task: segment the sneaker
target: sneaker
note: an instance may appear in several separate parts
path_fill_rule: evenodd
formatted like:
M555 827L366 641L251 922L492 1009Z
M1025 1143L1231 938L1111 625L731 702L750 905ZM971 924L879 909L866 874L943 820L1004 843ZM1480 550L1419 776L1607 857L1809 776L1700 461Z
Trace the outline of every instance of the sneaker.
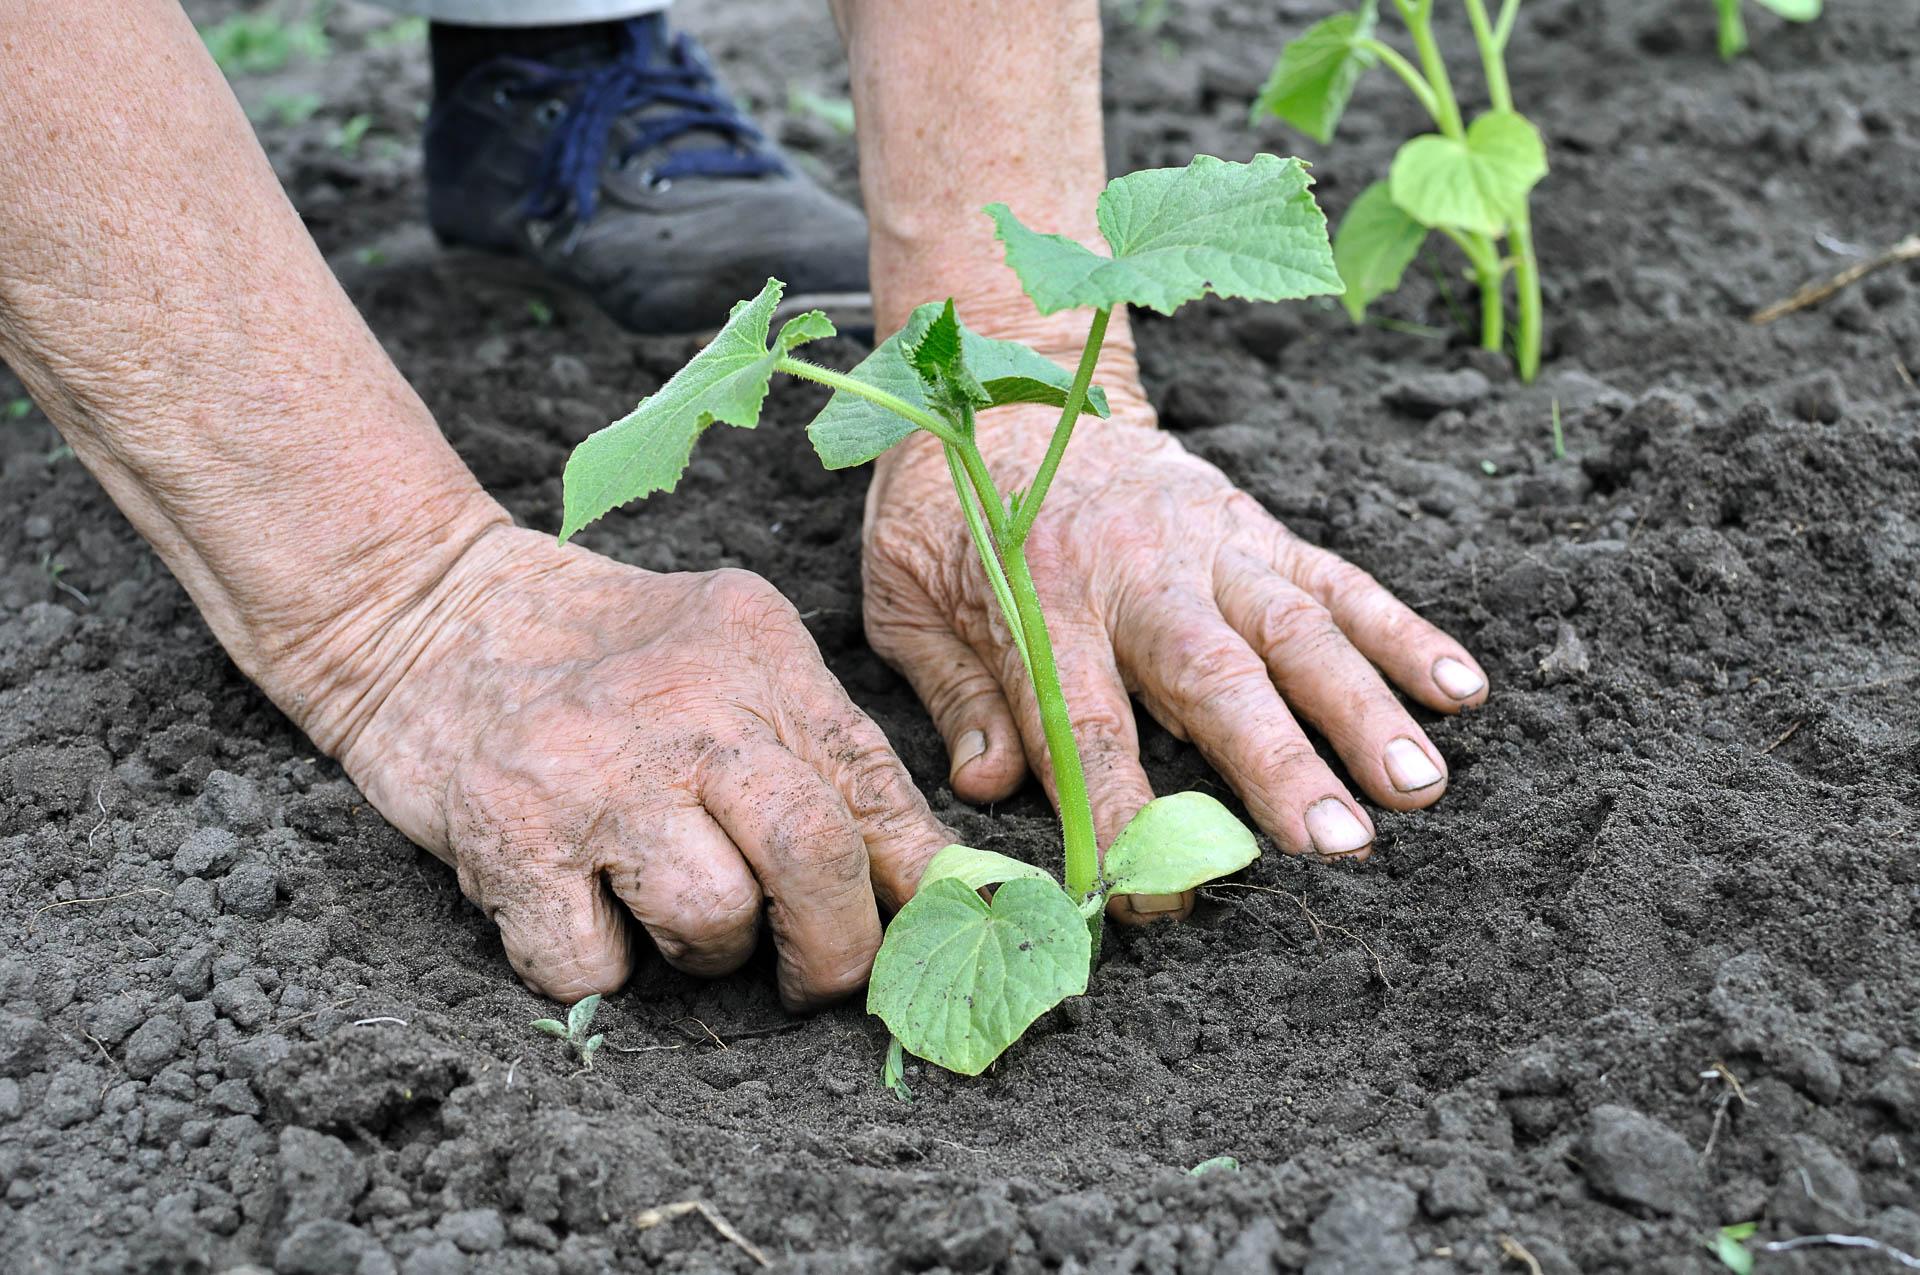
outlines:
M442 244L503 254L532 264L541 275L582 290L624 327L648 334L712 332L723 323L733 303L756 294L770 275L787 283L783 313L823 308L844 327L871 326L866 224L861 212L830 195L797 169L731 99L696 41L669 33L662 14L623 23L614 51L580 50L545 61L502 56L476 66L434 105L424 136L429 223Z

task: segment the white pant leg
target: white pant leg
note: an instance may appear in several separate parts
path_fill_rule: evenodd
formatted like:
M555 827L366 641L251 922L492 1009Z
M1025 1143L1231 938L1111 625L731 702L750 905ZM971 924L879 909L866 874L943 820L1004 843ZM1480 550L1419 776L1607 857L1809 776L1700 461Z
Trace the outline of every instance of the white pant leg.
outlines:
M671 0L373 0L383 7L440 21L478 26L514 27L558 25L623 19L668 9Z

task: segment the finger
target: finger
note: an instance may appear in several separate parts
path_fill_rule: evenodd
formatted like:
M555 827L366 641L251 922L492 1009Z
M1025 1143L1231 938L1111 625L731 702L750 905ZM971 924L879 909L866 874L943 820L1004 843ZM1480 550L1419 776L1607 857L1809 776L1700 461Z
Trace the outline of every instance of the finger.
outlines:
M873 886L882 907L896 911L912 896L928 861L955 837L937 820L877 724L834 687L828 695L816 692L804 702L789 703L787 717L777 730L782 742L833 787L864 841Z
M598 876L574 866L541 866L508 852L490 856L474 868L462 860L461 888L497 924L509 963L531 990L569 1005L591 994L615 992L626 980L631 970L631 947L626 922Z
M703 807L693 804L667 812L651 812L643 819L613 821L599 858L612 891L647 931L666 962L693 975L713 977L734 971L750 957L757 939L762 897L758 884L737 847Z
M1489 682L1484 670L1462 646L1397 599L1366 572L1337 556L1283 533L1273 552L1273 566L1314 598L1330 613L1353 646L1419 703L1447 714L1482 705L1487 698Z
M1287 853L1365 859L1374 837L1371 822L1316 752L1274 688L1263 662L1210 604L1197 601L1187 606L1145 615L1121 632L1130 635L1122 651L1147 707L1169 728L1190 738L1240 796L1255 820Z
M764 896L777 948L781 996L791 1009L809 1008L841 998L865 983L882 934L866 848L859 829L837 793L810 765L783 747L769 733L716 751L702 767L698 790L703 803L751 866Z
M1287 703L1330 741L1366 794L1384 806L1406 810L1433 804L1446 789L1445 761L1366 658L1352 644L1328 610L1306 592L1253 559L1237 558L1224 561L1215 590L1222 614L1260 656Z
M1154 794L1139 759L1138 735L1130 698L1113 657L1112 644L1104 626L1082 608L1058 605L1049 608L1052 657L1067 703L1099 847L1107 847ZM1058 806L1058 788L1037 700L1019 651L1010 647L1003 658L1002 676L1016 706L1015 714L1029 761ZM1109 915L1120 923L1175 918L1191 913L1193 899L1191 893L1162 896L1116 896L1109 901Z
M934 721L948 749L951 782L955 795L974 804L998 801L1010 796L1027 776L1027 765L1018 730L1000 685L973 649L942 619L932 600L916 587L902 582L894 587L911 591L911 596L891 596L884 607L870 607L867 629L871 646L907 678Z

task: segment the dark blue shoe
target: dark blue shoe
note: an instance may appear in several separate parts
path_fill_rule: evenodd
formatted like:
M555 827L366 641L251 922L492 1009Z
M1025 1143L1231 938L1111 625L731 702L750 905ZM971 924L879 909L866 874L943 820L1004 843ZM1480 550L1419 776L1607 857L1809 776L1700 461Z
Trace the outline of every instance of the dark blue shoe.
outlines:
M581 289L621 324L640 333L705 333L722 324L732 303L755 294L769 275L787 283L784 312L823 308L843 326L871 325L866 224L860 212L827 193L794 167L728 95L696 41L667 31L663 15L623 23L611 52L588 48L537 61L504 55L478 65L435 102L424 136L429 222L441 242L521 258L546 277Z

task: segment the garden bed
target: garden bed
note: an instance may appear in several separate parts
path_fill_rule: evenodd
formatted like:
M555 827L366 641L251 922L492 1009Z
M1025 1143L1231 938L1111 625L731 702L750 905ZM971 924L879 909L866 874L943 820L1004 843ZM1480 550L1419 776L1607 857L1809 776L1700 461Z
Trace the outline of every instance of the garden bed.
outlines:
M1332 868L1267 855L1180 926L1112 933L1090 995L1050 1016L979 1080L910 1067L911 1107L878 1084L885 1031L853 1005L801 1020L780 1011L768 964L707 984L647 962L594 1022L608 1039L589 1074L526 1024L543 1013L445 867L403 841L229 664L176 585L34 411L0 426L0 1033L0 1223L9 1271L226 1269L455 1271L753 1270L753 1258L697 1212L636 1226L642 1209L700 1199L785 1270L1524 1271L1712 1271L1719 1226L1759 1218L1759 1239L1848 1231L1920 1253L1920 554L1920 270L1885 272L1821 308L1756 329L1749 311L1920 227L1920 36L1906 0L1853 0L1806 28L1756 16L1750 57L1717 59L1710 3L1528 1L1510 55L1516 99L1546 134L1554 171L1534 196L1549 319L1545 372L1528 387L1465 339L1452 258L1377 307L1397 325L1355 329L1336 305L1191 306L1175 320L1136 319L1145 371L1168 425L1304 536L1356 561L1469 645L1495 680L1484 711L1427 725L1453 769L1448 797L1427 814L1375 813L1381 841L1370 863ZM626 337L574 298L514 291L434 252L417 226L420 47L365 39L376 20L357 6L337 14L331 59L240 84L291 194L382 339L476 471L528 526L557 527L567 450L658 385L694 346ZM907 687L866 649L859 619L858 537L866 473L821 473L799 428L823 393L776 384L764 429L710 434L679 493L596 524L581 542L652 570L750 567L794 599L835 672L885 730L941 814L974 845L1047 862L1058 833L1035 789L987 813L953 800L940 741ZM1336 217L1420 121L1397 85L1364 83L1332 149L1244 120L1274 50L1325 5L1176 0L1159 26L1112 15L1107 83L1115 171L1264 149L1304 155ZM790 87L845 93L832 27L814 0L684 6L728 74L832 184L851 191L853 144L813 117L781 115ZM1142 741L1156 789L1225 792L1192 750L1148 724ZM1893 1270L1874 1254L1822 1249L1762 1259L1762 1270ZM321 92L310 119L272 118L271 97ZM817 349L847 367L863 348L843 339ZM1220 1154L1239 1170L1187 1174Z

